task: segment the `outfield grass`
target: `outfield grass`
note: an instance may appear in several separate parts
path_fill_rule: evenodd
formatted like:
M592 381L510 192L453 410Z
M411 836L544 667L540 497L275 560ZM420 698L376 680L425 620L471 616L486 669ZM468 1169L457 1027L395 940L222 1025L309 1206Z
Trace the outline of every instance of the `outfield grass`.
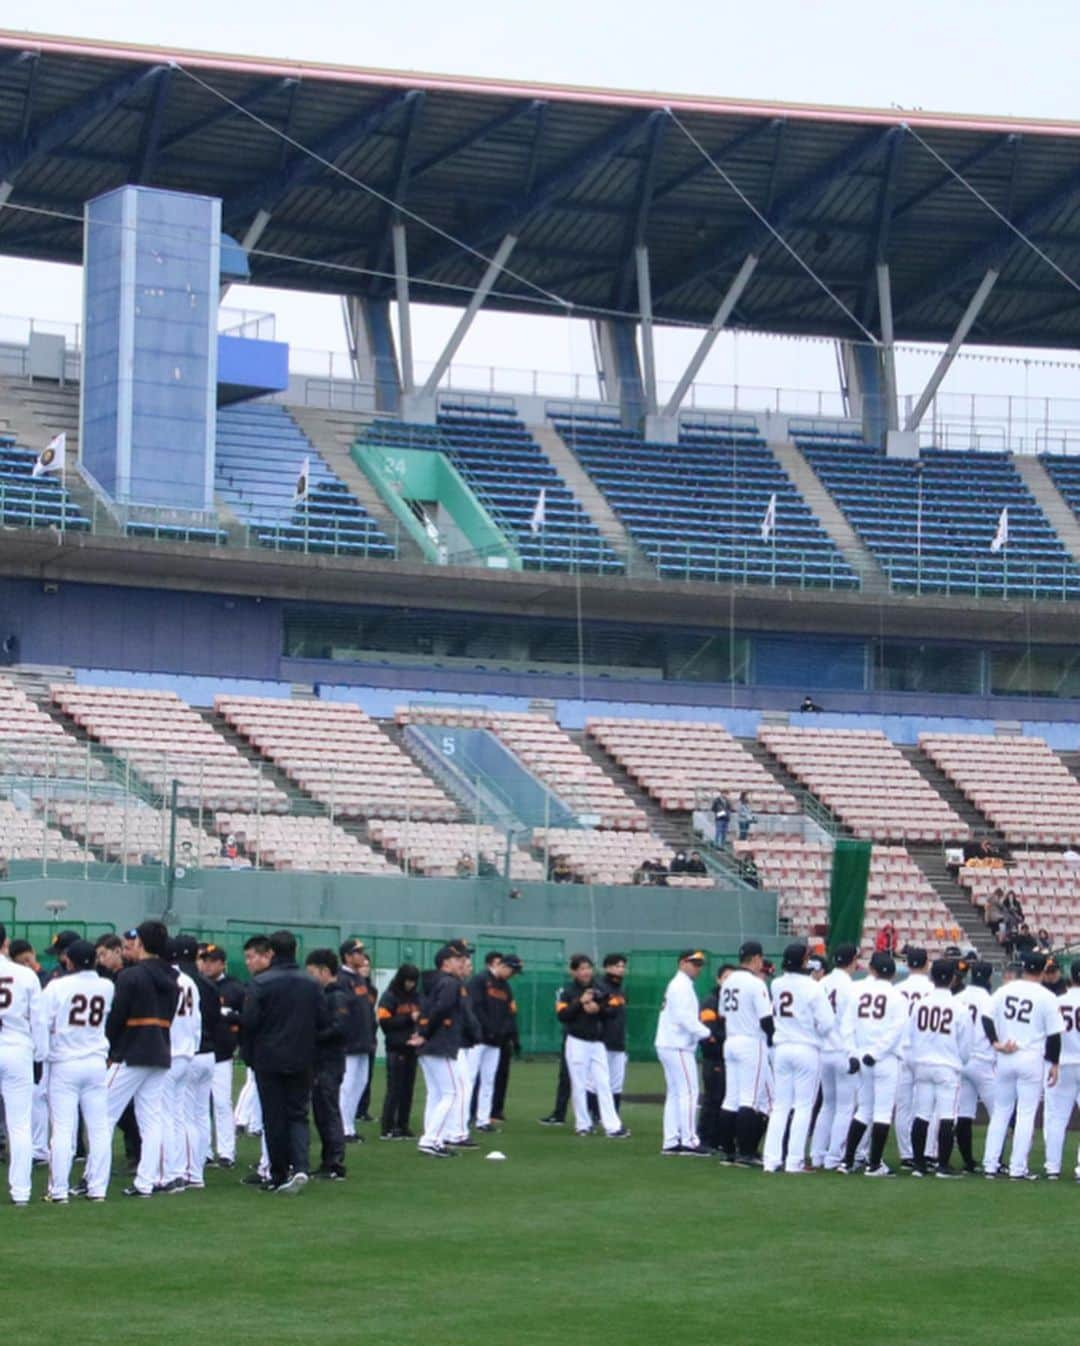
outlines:
M240 1171L209 1170L207 1191L140 1202L121 1198L117 1178L105 1205L0 1207L0 1279L4 1340L15 1346L114 1343L190 1346L195 1342L344 1346L363 1341L424 1346L548 1346L604 1342L627 1346L727 1341L735 1346L973 1342L1017 1346L1071 1329L1080 1310L1071 1224L1080 1217L1080 1189L1075 1184L956 1182L772 1175L725 1168L710 1160L661 1158L659 1106L627 1104L632 1141L617 1143L535 1124L551 1105L554 1065L515 1065L505 1130L483 1147L505 1150L507 1163L486 1162L478 1151L445 1163L423 1158L409 1145L372 1142L350 1149L346 1184L311 1184L297 1199L274 1198L239 1185ZM638 1065L630 1069L630 1092L658 1090L658 1068ZM254 1158L254 1141L241 1142L241 1159ZM1076 1136L1070 1136L1065 1168L1070 1173Z

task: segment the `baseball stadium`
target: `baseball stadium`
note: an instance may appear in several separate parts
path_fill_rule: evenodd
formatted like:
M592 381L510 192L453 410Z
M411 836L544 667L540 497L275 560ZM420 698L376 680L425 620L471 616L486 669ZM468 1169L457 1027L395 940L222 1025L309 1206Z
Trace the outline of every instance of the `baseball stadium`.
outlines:
M1079 1308L1062 1230L1078 1200L1072 1110L1080 1090L1080 781L1080 399L1068 394L1080 337L1080 121L681 95L383 69L0 30L0 275L77 275L80 309L64 322L0 294L0 944L39 979L47 1048L0 1043L12 1205L0 1208L5 1315L20 1346L55 1343L61 1314L86 1342L187 1343L195 1332L290 1346L397 1337L544 1346L572 1335L810 1343L910 1343L914 1331L988 1346L1070 1327ZM972 1044L957 1046L956 1081L982 1051L970 1111L922 1103L917 1048L845 1036L834 992L778 1135L771 1087L731 1104L741 1031L717 977L726 968L765 989L756 1062L779 1082L784 998L766 980L800 977L814 1015L832 977L881 980L906 1019L915 979L971 1002ZM100 1154L56 1172L95 1114L58 1111L51 1091L72 1073L58 1006L133 1080L134 1133L108 1109L111 1178L95 1193ZM296 996L324 978L330 1014L367 1014L364 1031L322 1029L299 1121L267 1081L304 1072L267 1062L271 992L295 961ZM117 1008L146 962L175 963L198 993L220 981L188 1056L207 1059L204 1094L174 1078L176 1024ZM503 364L465 363L478 323L513 334L556 329L587 366L532 370L509 340ZM165 1076L153 1134L188 1158L146 1186L149 1111L140 1070ZM1036 1040L991 1027L1013 981L1047 1019ZM322 350L291 340L269 294L327 315ZM777 362L771 386L748 386L723 354L762 337ZM458 1048L474 1065L447 1087L474 1108L458 1132L430 1116ZM898 1057L895 1114L855 1102L890 1053ZM32 1195L16 1180L23 1096L33 1062ZM1001 1104L995 1088L1026 1052L1034 1061L1035 1094ZM311 1100L311 1166L278 1163ZM74 978L116 982L87 1024ZM438 995L461 982L482 999L460 1024ZM161 1030L165 1064L140 1057L132 1036ZM1026 381L1045 368L1065 391L1034 395Z

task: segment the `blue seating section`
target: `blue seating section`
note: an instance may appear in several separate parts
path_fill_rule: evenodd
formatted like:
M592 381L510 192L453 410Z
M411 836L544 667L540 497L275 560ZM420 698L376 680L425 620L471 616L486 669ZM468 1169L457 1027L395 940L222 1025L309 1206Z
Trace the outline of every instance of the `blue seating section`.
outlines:
M1040 459L1057 488L1075 516L1080 520L1080 457L1069 455L1043 454Z
M1080 573L1005 453L924 450L918 469L913 462L886 458L881 451L862 444L799 441L802 450L865 544L889 575L894 588L912 591L1065 599L1080 599ZM996 554L990 551L1002 509L1008 507L1008 545ZM919 521L920 477L921 481L921 546Z
M65 489L60 474L47 474L34 479L32 471L38 455L35 451L18 447L12 435L0 435L0 522L9 527L61 527L77 531L90 531L90 522Z
M679 444L650 443L613 420L555 418L555 426L663 578L857 589L859 581L763 441L753 430L735 425L683 424ZM777 497L775 542L761 540L762 525L773 492Z
M459 406L441 408L436 427L380 421L372 425L366 437L376 443L432 449L446 454L505 534L512 540L526 569L578 569L594 573L621 573L625 566L603 538L563 480L512 410L499 410L463 403ZM533 534L530 523L541 489L545 491L545 524L538 534Z
M268 403L252 403L219 408L216 447L216 491L240 521L248 526L257 544L279 550L393 558L397 551L392 541L329 468L283 407ZM306 457L309 462L309 490L306 502L295 503L296 485Z

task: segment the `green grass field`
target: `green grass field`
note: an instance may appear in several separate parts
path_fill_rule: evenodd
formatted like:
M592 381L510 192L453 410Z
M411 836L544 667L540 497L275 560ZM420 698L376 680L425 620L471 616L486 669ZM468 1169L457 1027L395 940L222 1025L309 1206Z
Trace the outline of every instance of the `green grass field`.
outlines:
M1070 1330L1080 1308L1071 1227L1080 1214L1080 1189L1072 1183L870 1181L833 1175L784 1176L725 1168L712 1161L660 1157L660 1107L629 1103L624 1111L634 1139L618 1144L535 1123L551 1106L555 1065L544 1061L514 1067L507 1125L483 1147L506 1151L507 1163L486 1162L479 1151L445 1163L423 1158L409 1145L371 1142L349 1150L350 1178L342 1185L312 1183L297 1199L276 1198L239 1185L240 1171L209 1170L207 1191L139 1202L121 1198L118 1177L105 1205L0 1207L0 1280L5 1340L19 1346L113 1343L190 1346L196 1341L335 1346L367 1341L463 1346L480 1342L535 1346L612 1340L623 1346L662 1342L885 1344L960 1341L1016 1346ZM631 1066L629 1091L659 1090L656 1066ZM1076 1137L1069 1137L1065 1171L1071 1172ZM254 1158L254 1141L244 1140L240 1158Z

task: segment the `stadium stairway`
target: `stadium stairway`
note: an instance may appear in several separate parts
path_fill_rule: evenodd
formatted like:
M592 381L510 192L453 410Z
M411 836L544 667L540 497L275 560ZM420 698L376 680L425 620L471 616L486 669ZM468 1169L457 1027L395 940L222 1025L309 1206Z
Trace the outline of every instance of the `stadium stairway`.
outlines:
M424 557L414 540L401 530L396 519L379 495L372 483L356 464L350 454L365 419L358 414L290 404L285 408L291 418L316 449L326 464L382 529L387 537L395 541L398 549L398 560L422 564Z
M588 515L599 532L617 554L626 558L628 574L649 578L658 578L656 568L626 529L611 507L606 498L587 473L570 447L553 427L547 422L540 424L527 424L526 429Z
M1014 454L1012 460L1015 470L1027 486L1037 504L1073 559L1080 562L1080 523L1040 458L1024 454Z
M692 832L690 812L664 810L656 800L639 786L635 780L590 736L583 730L566 730L567 736L591 758L607 776L645 812L651 833L676 850L695 847L697 842Z
M998 843L1004 843L1003 834L995 830L987 819L937 765L916 745L896 744L900 753L962 819L970 828L974 839L982 840L985 836Z
M864 545L812 466L792 439L768 441L768 446L809 508L860 580L862 594L868 598L889 596L890 591L888 581L873 555Z
M297 814L325 814L325 808L294 783L273 761L264 756L243 737L220 715L211 707L193 707L193 710L223 739L236 749L242 757L263 773L268 783L274 785L286 795L290 802L290 812Z
M908 854L916 863L962 932L964 941L976 950L982 958L997 963L1001 957L1001 950L985 924L966 890L953 880L947 869L942 847L935 845L907 843ZM898 905L898 923L902 926L904 913Z

